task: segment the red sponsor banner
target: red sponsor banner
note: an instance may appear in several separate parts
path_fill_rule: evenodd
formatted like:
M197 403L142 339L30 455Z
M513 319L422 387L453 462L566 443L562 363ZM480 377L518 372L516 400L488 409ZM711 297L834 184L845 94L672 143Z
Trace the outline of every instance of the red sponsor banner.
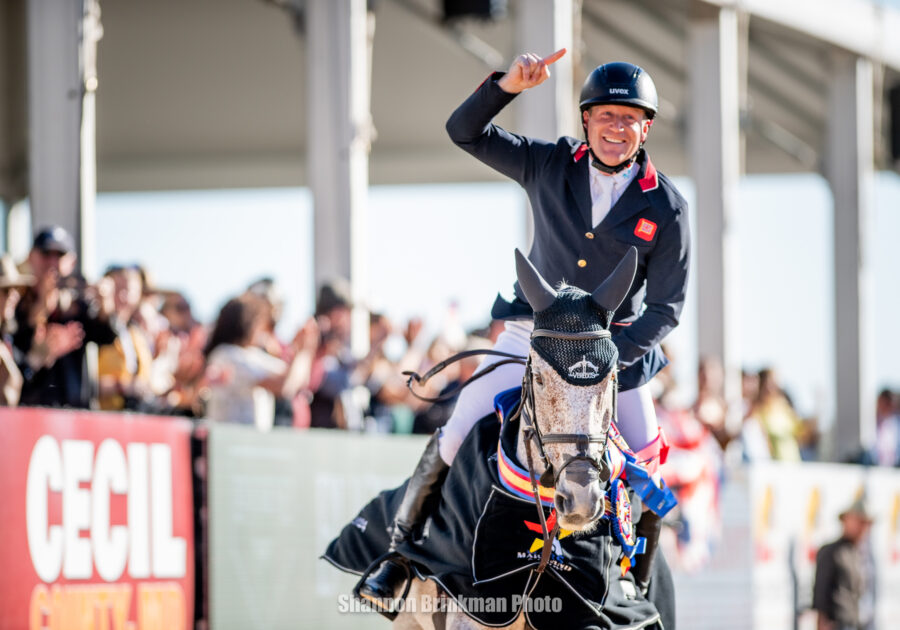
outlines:
M0 629L185 630L192 628L194 593L194 554L190 444L191 424L182 419L43 409L0 409L0 430L3 436L0 468Z

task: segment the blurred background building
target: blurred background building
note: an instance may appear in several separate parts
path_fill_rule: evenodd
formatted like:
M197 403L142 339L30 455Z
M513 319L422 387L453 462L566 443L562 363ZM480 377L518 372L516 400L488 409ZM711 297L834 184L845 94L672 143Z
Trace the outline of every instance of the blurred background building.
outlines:
M868 491L881 515L875 536L883 592L900 585L900 493L896 470L816 464L767 464L769 458L900 465L899 352L900 270L900 0L51 0L1 0L0 10L0 288L0 360L12 338L12 300L36 281L28 260L38 229L56 224L71 233L81 276L64 290L94 298L115 290L109 342L83 352L79 329L35 359L46 368L75 351L87 368L85 407L204 417L211 408L237 408L233 395L254 410L238 420L268 430L273 424L397 433L428 432L445 420L447 408L421 406L404 390L400 369L425 370L455 351L485 346L496 332L488 317L496 290L512 290L513 248L527 246L531 229L524 193L453 146L443 128L449 113L492 71L505 69L518 53L568 49L546 84L519 97L497 122L532 137L580 136L576 98L585 75L598 64L621 59L639 64L653 76L662 98L647 150L691 202L694 249L689 296L679 328L665 342L673 365L654 380L657 409L674 448L665 476L682 503L669 531L680 588L679 609L690 627L718 627L753 614L754 628L788 627L805 613L814 547L830 535L827 523L852 494ZM263 435L200 420L177 431L176 488L196 495L179 499L177 536L197 540L195 619L206 619L206 569L220 610L259 620L269 604L293 624L299 614L332 615L337 580L310 561L364 498L405 475L421 444L394 438L302 432ZM137 439L105 414L60 415L41 409L0 410L0 418L62 438L103 418L92 439ZM228 311L254 314L242 337L222 340ZM5 492L19 493L25 458L12 457ZM268 377L235 379L243 351ZM219 436L208 452L220 471L205 479L206 429ZM206 505L220 529L208 538L215 562L206 562ZM465 363L435 388L451 388L475 368ZM35 446L28 431L16 429L16 454ZM899 604L882 597L878 614L896 620ZM12 550L26 547L13 535L1 538ZM284 571L281 591L264 588ZM63 238L47 251L69 254ZM273 553L276 538L293 556ZM770 425L775 416L786 432L777 436ZM207 482L220 498L206 501Z

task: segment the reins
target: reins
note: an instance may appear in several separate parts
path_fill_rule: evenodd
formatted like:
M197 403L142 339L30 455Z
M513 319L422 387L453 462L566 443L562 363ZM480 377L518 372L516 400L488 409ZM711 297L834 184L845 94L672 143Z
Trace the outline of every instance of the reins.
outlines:
M503 365L514 363L525 365L527 361L526 357L489 349L477 349L458 353L438 363L423 375L419 375L416 371L402 371L403 375L408 377L407 386L410 392L417 398L426 402L442 402L453 398L465 387ZM413 388L413 380L419 386L424 386L430 379L453 363L469 357L480 355L499 356L505 358L492 364L475 374L464 382L450 391L435 397L429 397L418 394Z

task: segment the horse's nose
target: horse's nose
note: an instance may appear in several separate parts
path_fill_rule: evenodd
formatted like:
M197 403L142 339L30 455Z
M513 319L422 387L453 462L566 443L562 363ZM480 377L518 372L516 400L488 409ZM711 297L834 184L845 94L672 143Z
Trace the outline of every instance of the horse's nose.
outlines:
M558 487L555 492L554 501L558 512L562 514L568 514L573 510L574 504L574 499L570 493Z

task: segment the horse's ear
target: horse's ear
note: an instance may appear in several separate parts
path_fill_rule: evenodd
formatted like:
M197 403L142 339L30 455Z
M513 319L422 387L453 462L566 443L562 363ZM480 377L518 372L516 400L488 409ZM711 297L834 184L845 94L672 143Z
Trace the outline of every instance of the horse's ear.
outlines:
M605 311L615 312L621 304L631 288L637 268L637 249L632 246L609 276L592 294L592 298L596 305Z
M515 251L517 278L529 304L535 312L542 311L549 307L557 297L557 292L543 278L528 259L517 247Z

